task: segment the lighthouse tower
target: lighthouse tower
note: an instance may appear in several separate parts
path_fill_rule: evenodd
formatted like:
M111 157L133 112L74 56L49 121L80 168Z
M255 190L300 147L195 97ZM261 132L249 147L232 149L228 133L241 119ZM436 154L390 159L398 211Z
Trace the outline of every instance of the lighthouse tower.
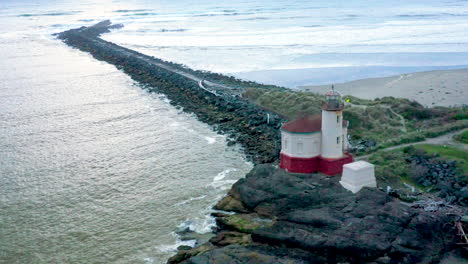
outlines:
M322 152L321 156L324 158L330 159L343 158L343 151L345 144L346 140L343 131L343 111L344 105L340 93L334 90L333 85L331 90L325 94L326 99L322 104L321 132Z
M344 104L341 96L339 92L336 92L333 85L331 90L325 94L325 99L322 104L321 125L321 155L319 165L319 171L329 175L333 175L342 172L344 163L345 164L353 162L353 157L347 153L348 148L347 135L347 128L348 122L343 119L343 114Z

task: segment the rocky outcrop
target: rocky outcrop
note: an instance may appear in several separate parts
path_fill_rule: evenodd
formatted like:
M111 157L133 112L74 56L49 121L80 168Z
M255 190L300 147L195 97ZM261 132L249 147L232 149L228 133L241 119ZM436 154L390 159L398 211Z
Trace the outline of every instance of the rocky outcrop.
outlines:
M466 175L464 175L460 168L457 167L457 162L444 160L434 156L425 155L417 152L414 149L410 151L413 153L407 160L407 162L411 163L412 171L412 176L416 182L426 187L439 191L439 196L448 202L457 204L463 206L468 206L468 179Z
M291 174L269 165L258 165L243 179L234 184L227 197L219 202L216 208L230 211L234 209L237 213L232 215L217 213L219 229L217 234L208 244L216 248L186 259L183 263L342 263L436 263L451 248L454 232L451 228L452 219L445 212L431 213L409 207L378 189L366 187L355 195L340 186L338 182L339 178L316 174L312 175Z

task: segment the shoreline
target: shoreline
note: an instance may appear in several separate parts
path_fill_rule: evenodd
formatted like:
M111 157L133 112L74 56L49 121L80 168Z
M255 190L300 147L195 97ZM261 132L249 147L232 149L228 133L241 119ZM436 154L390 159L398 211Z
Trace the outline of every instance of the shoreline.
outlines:
M438 106L457 106L466 105L467 101L468 81L468 68L463 68L459 69L424 71L397 75L386 77L370 78L335 84L336 89L345 95L349 95L365 99L374 99L389 96L400 98L405 98L416 101L427 107ZM300 91L305 91L317 93L324 93L331 86L329 85L317 85L303 86L299 87Z
M269 83L290 88L294 90L299 89L303 87L329 85L333 83L346 83L360 80L382 78L425 72L436 71L447 71L463 69L468 69L468 65L460 64L461 65L443 66L346 66L324 67L286 68L270 69L228 73L229 75L248 80L256 81L262 83Z

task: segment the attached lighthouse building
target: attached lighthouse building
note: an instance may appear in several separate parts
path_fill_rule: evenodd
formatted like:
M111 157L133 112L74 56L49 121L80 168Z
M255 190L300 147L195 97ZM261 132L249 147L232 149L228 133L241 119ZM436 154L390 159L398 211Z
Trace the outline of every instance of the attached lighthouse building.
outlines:
M326 98L322 106L322 111L321 115L317 115L307 116L294 120L283 125L281 131L282 148L280 154L281 158L280 167L290 172L301 173L311 173L319 171L329 175L333 175L342 172L344 164L352 162L352 156L348 154L347 128L348 122L343 119L343 111L344 105L341 98L341 95L332 88L325 96Z

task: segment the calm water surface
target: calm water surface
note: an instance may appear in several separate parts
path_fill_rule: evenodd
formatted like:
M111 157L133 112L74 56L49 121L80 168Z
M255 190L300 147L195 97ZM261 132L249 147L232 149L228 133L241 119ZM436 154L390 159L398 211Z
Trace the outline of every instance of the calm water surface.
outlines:
M163 263L181 243L173 232L187 226L199 232L207 232L213 223L208 216L211 206L222 196L235 180L243 176L251 167L237 148L227 148L224 137L216 134L206 125L197 121L194 117L172 107L163 96L147 93L135 85L130 78L110 65L98 61L79 51L71 49L50 37L40 26L41 20L28 24L14 25L15 18L2 17L0 40L0 263ZM18 30L5 29L5 23Z

